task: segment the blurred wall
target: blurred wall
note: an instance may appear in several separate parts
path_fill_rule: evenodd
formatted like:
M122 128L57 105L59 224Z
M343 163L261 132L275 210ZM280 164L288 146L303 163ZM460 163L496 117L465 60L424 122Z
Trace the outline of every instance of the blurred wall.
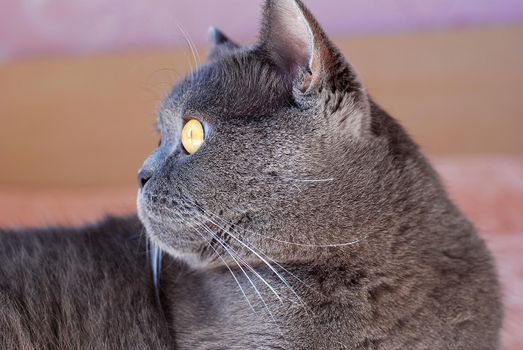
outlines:
M218 26L240 42L256 36L262 0L2 0L0 7L0 60L39 55L78 54L157 48L186 47L184 33L198 44L204 43L207 28L212 25ZM331 35L338 36L387 33L401 31L423 30L486 24L514 23L523 21L523 1L518 0L304 0Z

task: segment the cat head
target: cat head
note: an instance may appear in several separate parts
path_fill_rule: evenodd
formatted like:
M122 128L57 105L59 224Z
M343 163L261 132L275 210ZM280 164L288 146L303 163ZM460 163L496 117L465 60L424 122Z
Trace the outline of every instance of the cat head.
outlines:
M145 162L139 174L138 212L150 238L170 254L206 258L234 250L253 255L257 251L274 254L299 254L308 247L325 247L355 242L364 238L365 232L386 224L385 218L393 208L391 191L410 176L402 175L403 169L410 167L419 158L416 148L398 125L372 102L353 68L329 39L308 9L298 0L268 0L265 4L259 43L249 47L240 47L215 28L209 31L213 46L205 63L176 85L160 107L157 123L161 138L161 144Z

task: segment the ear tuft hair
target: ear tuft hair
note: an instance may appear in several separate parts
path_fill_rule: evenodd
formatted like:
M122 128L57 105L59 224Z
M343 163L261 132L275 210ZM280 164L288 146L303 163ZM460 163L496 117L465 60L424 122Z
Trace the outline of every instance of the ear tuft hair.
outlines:
M208 54L208 59L211 60L218 58L221 55L225 53L239 48L240 46L231 40L221 31L215 27L210 27L208 30L208 34L210 42L211 42L212 46Z

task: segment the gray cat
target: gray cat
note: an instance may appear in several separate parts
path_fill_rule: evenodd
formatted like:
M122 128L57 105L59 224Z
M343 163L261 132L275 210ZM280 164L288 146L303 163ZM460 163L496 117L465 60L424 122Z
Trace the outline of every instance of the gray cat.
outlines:
M492 259L474 229L449 200L434 171L402 128L370 98L358 77L300 0L267 0L259 43L242 49L217 30L210 31L214 44L206 64L180 82L162 103L157 120L162 143L146 161L139 175L138 218L115 218L84 228L1 231L0 238L0 349L318 349L498 349L502 316L499 287Z

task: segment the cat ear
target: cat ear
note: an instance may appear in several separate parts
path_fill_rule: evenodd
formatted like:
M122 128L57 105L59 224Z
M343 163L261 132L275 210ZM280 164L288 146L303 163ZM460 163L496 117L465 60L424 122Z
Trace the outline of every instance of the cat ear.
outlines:
M300 0L266 0L263 16L261 38L261 46L276 64L297 84L300 91L304 92L327 83L335 85L330 88L338 88L343 86L342 82L336 80L343 79L346 84L350 78L357 84L357 79L352 69L335 46L329 40L316 20Z
M211 48L208 54L208 59L212 60L217 58L224 53L231 50L238 49L240 46L235 43L226 36L223 32L218 29L214 27L209 27L208 33L209 39L211 43Z
M305 95L320 99L321 103L330 116L329 121L333 123L338 131L346 131L350 134L360 136L368 133L370 129L370 104L368 96L355 71L332 42L328 38L316 20L311 13L300 0L266 0L263 17L260 48L290 79L294 89Z

